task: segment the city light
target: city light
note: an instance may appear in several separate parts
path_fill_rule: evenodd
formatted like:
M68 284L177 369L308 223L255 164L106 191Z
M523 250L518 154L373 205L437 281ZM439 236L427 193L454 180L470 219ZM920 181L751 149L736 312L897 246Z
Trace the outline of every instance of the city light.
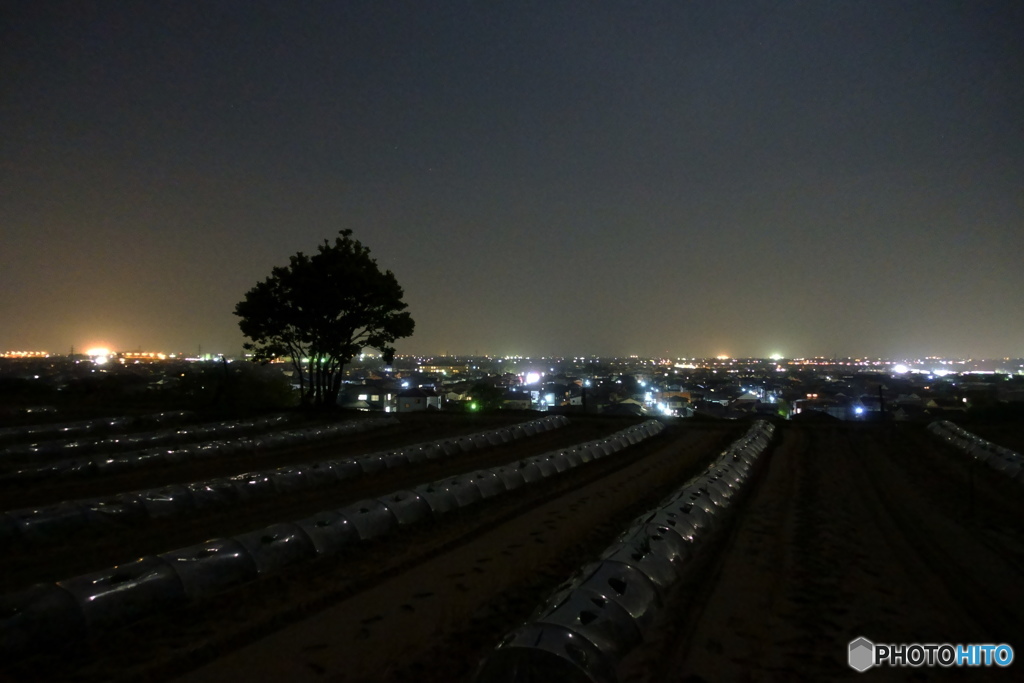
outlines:
M108 362L111 352L108 348L102 347L95 347L87 350L86 355L90 357L96 365L102 365Z

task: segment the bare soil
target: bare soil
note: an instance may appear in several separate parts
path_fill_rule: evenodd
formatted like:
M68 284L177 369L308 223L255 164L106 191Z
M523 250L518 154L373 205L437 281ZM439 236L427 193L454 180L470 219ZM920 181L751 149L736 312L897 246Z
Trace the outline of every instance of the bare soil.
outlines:
M740 425L695 425L690 429L672 427L663 435L604 458L449 515L438 522L412 527L393 537L353 546L346 554L293 567L289 571L251 583L200 604L189 604L116 631L68 644L58 659L45 652L4 664L10 680L166 680L194 669L196 675L233 657L246 658L274 647L265 639L305 639L291 634L323 628L336 635L323 647L313 643L322 660L294 660L302 676L330 670L342 680L421 679L422 667L447 672L432 680L455 680L468 677L483 654L585 559L595 554L633 517L692 474L743 431ZM290 501L266 509L233 511L229 519L183 519L158 533L122 534L91 541L121 548L120 562L154 550L169 550L168 539L178 532L199 539L244 531L325 508L314 494L311 501ZM613 419L575 419L567 427L477 454L475 462L452 463L451 473L505 462L606 435L637 421ZM361 478L326 508L443 476L449 470L432 470L430 465ZM73 561L63 549L45 557L52 574ZM472 632L472 647L462 640L445 649L438 644L460 631ZM32 554L27 548L19 566L27 576ZM298 672L275 670L271 678L301 676ZM269 662L255 665L267 673L257 679L268 680ZM334 653L338 647L349 653L339 659ZM445 662L423 663L440 655ZM86 542L76 548L85 554Z
M733 522L663 611L662 628L619 667L621 681L807 681L851 679L861 675L847 666L847 643L861 635L877 643L1008 643L1020 652L1024 639L1024 502L1020 485L977 465L933 438L919 424L783 424ZM48 652L4 664L9 680L144 681L284 680L295 681L470 681L481 659L561 582L600 552L628 522L694 474L746 428L744 424L682 421L639 445L444 518L247 585L200 604L190 604L117 631L68 645L59 658ZM618 420L574 419L573 426L476 457L491 465L610 433L629 424ZM326 502L320 499L242 511L229 521L193 520L198 529L160 534L231 533L293 518ZM338 496L341 503L444 475L427 469L388 480L368 477ZM885 680L952 680L978 671L923 669L878 669L866 675ZM366 434L365 452L388 448ZM130 548L145 549L140 539L124 536Z
M679 616L658 639L633 655L622 672L622 681L810 681L854 679L869 674L872 680L959 680L982 672L951 668L881 668L860 674L847 665L847 644L861 635L874 643L1006 643L1018 649L1024 640L1024 497L1020 486L983 467L971 466L962 454L940 445L918 425L788 425L782 429L783 441L771 456L767 472L745 507L716 564L680 596L674 612ZM999 680L1011 680L1017 673L987 670Z
M269 498L240 501L230 507L196 511L186 517L150 521L140 526L93 526L57 542L22 544L9 549L0 559L0 591L12 591L40 581L54 581L105 568L139 557L200 543L210 538L233 536L277 522L291 521L367 498L379 496L427 482L501 464L608 435L634 422L578 419L563 427L501 446L482 449L347 480L329 488L294 492ZM156 486L172 483L185 483L287 465L369 453L432 440L442 440L496 426L495 420L453 420L443 415L435 422L418 417L405 421L396 429L387 428L311 447L273 451L246 458L213 459L133 473L134 479L117 478L121 484ZM76 481L72 487L56 487L24 492L17 495L36 498L43 503L57 502L72 494L83 497L115 493L106 479Z

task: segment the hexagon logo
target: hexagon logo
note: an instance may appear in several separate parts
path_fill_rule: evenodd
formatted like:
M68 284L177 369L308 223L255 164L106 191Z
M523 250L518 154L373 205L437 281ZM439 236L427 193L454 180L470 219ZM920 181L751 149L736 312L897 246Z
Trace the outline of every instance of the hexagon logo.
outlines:
M849 643L849 666L859 672L863 672L872 667L874 663L874 644L865 638L859 637Z

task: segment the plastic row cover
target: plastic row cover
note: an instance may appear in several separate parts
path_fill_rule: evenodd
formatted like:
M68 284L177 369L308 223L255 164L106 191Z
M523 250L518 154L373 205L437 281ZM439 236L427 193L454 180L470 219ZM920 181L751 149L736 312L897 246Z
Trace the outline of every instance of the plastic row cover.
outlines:
M0 547L19 538L34 544L58 542L86 527L128 527L146 524L150 520L185 516L197 510L229 506L241 502L271 497L287 492L332 485L358 472L358 467L336 462L325 462L302 466L288 466L266 473L250 473L181 485L172 485L91 499L85 499L10 511L0 515Z
M529 421L512 427L484 431L438 442L424 442L385 452L377 452L355 457L345 462L355 462L363 474L372 474L383 470L422 462L504 444L527 435L527 431L534 434L564 426L569 422L565 416L559 415Z
M133 422L133 418L123 417L101 418L63 423L54 423L30 425L0 429L0 439L23 439L44 437L48 438L75 437L91 433L103 429L128 427Z
M346 459L323 461L284 467L261 473L254 473L231 478L237 481L259 477L271 482L273 491L268 486L265 494L282 493L322 487L357 476L443 457L450 452L461 452L489 446L497 442L503 443L512 438L507 430L496 430L469 435L460 439L458 445L452 442L436 443L421 443L390 451L373 453ZM378 421L362 420L355 424L362 425L372 422L376 425L396 423L395 418L387 418ZM547 428L561 426L568 421L546 419L533 422L544 422ZM210 481L189 485L192 490L209 488ZM348 427L348 423L331 426L335 433Z
M48 645L81 633L84 629L107 628L121 625L187 599L203 599L236 585L320 555L336 554L355 540L367 540L391 533L399 526L415 523L429 517L432 512L424 500L412 491L400 491L377 500L362 501L337 511L327 511L293 523L280 523L230 538L217 539L69 579L0 598L0 620L4 633L4 654L10 645L12 652L30 645ZM162 504L172 505L182 491L169 486Z
M354 421L324 426L270 433L256 437L244 437L201 442L176 448L151 448L123 453L61 460L41 465L35 465L18 470L8 477L14 479L34 479L52 477L94 476L126 471L154 465L173 464L192 459L206 459L318 441L398 423L394 417Z
M116 627L187 599L205 599L225 589L320 555L334 555L356 540L366 540L392 533L398 526L415 523L431 515L429 505L413 491L400 491L377 500L360 501L338 511L326 511L292 523L280 523L230 538L217 539L121 565L0 598L0 617L6 641L15 648L53 643L88 629ZM164 504L171 504L175 497L169 488Z
M991 468L1002 473L1020 483L1024 483L1024 456L1008 448L995 444L948 421L937 421L929 424L927 428L929 432L972 457L985 463Z
M152 448L133 452L94 458L74 458L22 469L14 474L16 478L64 477L98 475L126 471L153 464L176 463L191 459L202 459L321 440L345 434L397 423L396 418L380 418L269 434L259 437L210 441L179 448ZM442 453L448 455L507 442L515 438L514 428L482 432L439 443L418 444L388 453L363 456L358 459L364 473L373 473L385 467L392 467L436 457ZM568 418L560 415L546 417L519 425L519 435L533 434L563 426L568 423Z
M618 432L608 438L534 456L507 464L421 485L415 488L415 492L425 500L435 517L459 508L464 508L505 492L568 470L617 451L629 445L629 437L646 438L652 434L657 434L663 427L659 421L653 420ZM521 425L524 437L529 431L545 428L538 425L539 420Z
M39 424L0 429L0 440L48 438L74 438L101 430L122 429L130 426L147 425L156 425L193 418L193 413L186 411L173 411L136 417L110 417L62 423Z
M125 526L145 523L148 518L166 518L186 515L198 509L229 506L238 502L330 486L353 477L407 464L442 457L445 453L440 443L424 443L385 453L376 453L353 458L287 466L264 472L248 473L184 485L168 486L120 494L110 497L65 502L54 505L15 510L0 516L0 547L19 536L32 543L56 542L90 524L118 525ZM141 452L97 461L78 461L75 467L81 470L114 472L143 466L151 462L178 462L187 458L217 457L239 441L202 443L198 448ZM395 417L341 423L318 429L319 439L355 430L362 431L396 423ZM505 442L512 439L510 431L502 429L483 432L463 437L466 449L489 446L495 441ZM569 423L565 416L551 416L528 422L536 429L553 429Z
M347 505L290 523L280 523L230 538L213 540L48 585L40 585L16 594L0 597L0 618L4 631L4 647L19 650L31 645L53 645L92 629L121 625L186 599L204 599L230 587L317 556L337 554L352 543L387 536L399 528L420 522L541 479L539 467L522 462L482 470ZM176 514L217 500L266 495L272 482L261 474L206 482L203 487L174 485L87 503L63 503L30 520L0 515L0 534L21 523L21 532L39 535L78 528L93 518L115 523ZM631 433L657 433L661 427L644 424L619 433L612 438L626 438ZM550 455L572 462L569 453L582 451L583 445ZM595 581L604 580L610 568L604 566ZM615 570L628 575L632 569Z
M514 683L537 680L560 680L592 683L616 681L616 665L653 630L655 619L694 557L704 549L752 473L752 468L770 441L774 426L758 420L747 433L714 460L707 470L667 497L658 507L638 518L601 555L598 561L583 567L538 608L527 623L506 635L478 672L477 681Z
M217 539L58 582L54 585L37 585L25 591L0 597L0 624L4 634L1 651L6 654L32 647L55 645L86 630L119 626L188 599L204 599L225 589L324 553L334 554L357 536L352 524L338 513L323 513L292 524L276 524L232 538Z

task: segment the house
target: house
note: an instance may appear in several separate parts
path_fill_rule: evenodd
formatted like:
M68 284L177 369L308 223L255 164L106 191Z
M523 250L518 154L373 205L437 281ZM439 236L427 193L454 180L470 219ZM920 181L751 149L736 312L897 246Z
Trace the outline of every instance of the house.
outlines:
M369 411L383 411L387 412L392 409L395 393L383 386L372 384L346 384L342 385L338 398L338 403L340 407L349 409Z
M530 392L517 392L512 391L504 393L502 407L506 409L528 410L532 408L532 398Z
M931 414L941 414L941 412L966 412L968 406L966 398L946 397L935 397L928 400L925 404L925 406Z
M901 421L912 420L918 420L931 419L923 405L908 403L904 403L898 405L893 413L894 419Z
M435 391L418 388L411 388L398 393L397 398L397 412L409 412L422 411L431 408L439 410L441 398Z
M664 401L670 411L678 411L689 406L689 394L680 392L666 396Z
M627 416L641 416L645 415L643 405L632 399L627 399L623 401L605 406L600 411L602 415Z
M533 391L535 402L543 408L568 405L570 401L570 389L568 385L555 383L546 383L538 389Z

